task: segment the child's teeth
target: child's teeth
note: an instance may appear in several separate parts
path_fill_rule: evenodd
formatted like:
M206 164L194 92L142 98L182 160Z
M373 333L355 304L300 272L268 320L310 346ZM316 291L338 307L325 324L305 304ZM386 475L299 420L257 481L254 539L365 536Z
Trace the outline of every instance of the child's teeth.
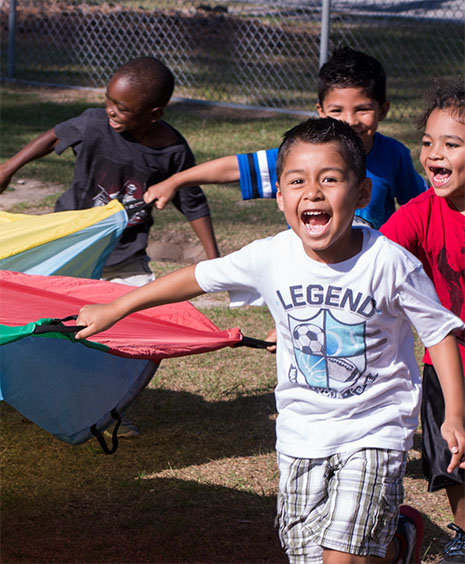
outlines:
M328 223L329 217L327 213L316 211L309 211L303 213L303 217L304 221L308 228L313 229L320 229L324 227Z
M450 175L450 171L446 169L435 169L432 171L433 173L434 180L436 184L444 184L449 179Z

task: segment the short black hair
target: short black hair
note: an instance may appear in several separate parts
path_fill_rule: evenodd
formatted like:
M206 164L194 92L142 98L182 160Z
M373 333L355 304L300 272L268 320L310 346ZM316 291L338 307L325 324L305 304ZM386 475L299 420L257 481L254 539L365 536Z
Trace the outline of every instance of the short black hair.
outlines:
M347 123L327 117L325 118L310 118L305 121L300 123L284 133L282 142L279 148L276 164L276 169L278 184L283 171L285 161L290 151L298 142L302 142L311 144L338 143L342 155L353 171L359 184L366 178L366 154L361 139Z
M438 79L431 90L427 93L427 104L426 108L418 120L418 128L424 128L431 113L436 109L441 110L450 109L453 116L460 122L465 124L465 82L461 79L446 81Z
M173 74L167 66L157 58L149 56L144 56L130 60L118 68L115 72L113 76L124 76L128 81L130 85L138 89L146 94L147 105L164 108L168 103L172 95L175 83Z
M381 107L386 101L386 75L383 66L377 59L364 53L346 46L338 48L327 62L323 64L318 74L318 100L320 105L323 106L324 100L329 90L336 88L362 88L365 93L369 98L377 101Z

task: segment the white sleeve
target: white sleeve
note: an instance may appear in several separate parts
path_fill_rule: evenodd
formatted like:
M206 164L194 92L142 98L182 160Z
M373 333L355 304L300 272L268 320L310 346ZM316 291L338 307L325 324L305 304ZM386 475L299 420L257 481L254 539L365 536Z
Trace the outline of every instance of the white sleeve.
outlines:
M256 248L260 242L257 241L227 256L198 263L195 269L195 275L197 282L204 292L210 293L228 291L230 295L230 303L231 307L235 307L245 305L263 305L264 303L259 287L259 281L256 275L256 260L254 259Z
M421 266L410 272L398 289L397 298L400 307L416 330L425 347L430 347L437 344L455 329L465 327L464 322L449 310L442 306L431 281Z

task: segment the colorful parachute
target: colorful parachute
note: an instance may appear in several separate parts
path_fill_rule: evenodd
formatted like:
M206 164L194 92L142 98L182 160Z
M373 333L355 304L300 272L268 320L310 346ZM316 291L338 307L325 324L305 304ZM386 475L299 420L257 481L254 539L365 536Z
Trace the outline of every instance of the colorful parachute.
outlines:
M89 340L75 341L74 336L75 329L60 320L77 314L81 306L87 303L107 302L131 290L130 286L101 281L58 276L49 277L4 271L0 273L0 346L0 392L3 399L28 418L57 437L72 444L78 444L95 435L107 452L115 452L117 445L115 441L112 449L108 450L101 434L120 414L150 380L162 358L195 354L241 344L259 347L266 346L264 342L243 337L238 328L221 331L191 304L186 302L152 308L130 315L105 332L92 336Z
M116 200L104 206L82 210L53 213L40 215L13 214L0 211L0 270L10 270L32 274L55 275L65 275L89 278L100 278L104 264L127 224L127 214L122 205Z

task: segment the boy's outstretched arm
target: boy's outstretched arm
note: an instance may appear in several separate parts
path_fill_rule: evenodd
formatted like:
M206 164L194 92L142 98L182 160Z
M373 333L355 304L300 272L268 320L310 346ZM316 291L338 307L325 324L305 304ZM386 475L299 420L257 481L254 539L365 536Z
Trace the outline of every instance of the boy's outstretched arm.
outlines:
M240 177L239 164L235 155L231 155L203 163L177 173L165 180L149 187L144 194L144 199L146 203L150 203L155 200L155 206L159 209L163 209L179 189L200 184L220 184L240 181Z
M77 320L77 325L87 326L74 335L77 339L86 338L94 334L108 329L118 321L130 314L151 307L187 300L204 293L198 284L195 277L195 264L173 272L156 280L129 292L109 303L103 304L86 305L81 308Z
M0 165L0 193L6 189L13 175L23 166L29 162L46 155L52 152L58 141L58 139L53 128L40 135L29 143L15 155Z
M451 333L439 343L428 348L429 353L440 382L445 404L445 412L444 421L441 427L441 434L447 443L452 454L450 463L447 471L451 472L457 467L465 469L465 436L464 421L465 417L464 380L462 363L455 337Z

